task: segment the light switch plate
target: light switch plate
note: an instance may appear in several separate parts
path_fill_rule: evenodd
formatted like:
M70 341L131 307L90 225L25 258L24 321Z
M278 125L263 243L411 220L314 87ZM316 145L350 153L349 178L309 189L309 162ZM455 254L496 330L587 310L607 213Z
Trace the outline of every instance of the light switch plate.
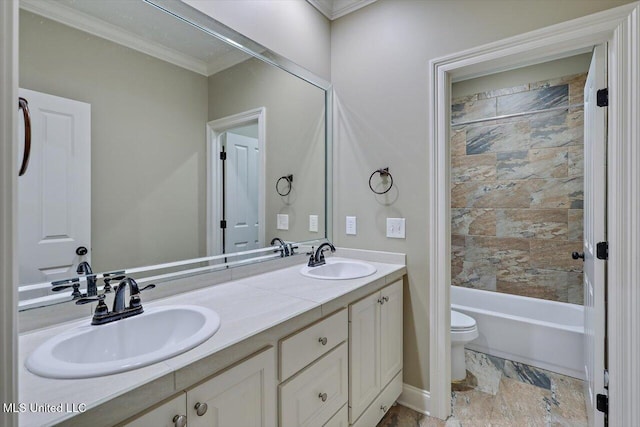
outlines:
M289 215L287 214L277 214L277 229L280 230L288 230L289 228Z
M386 235L390 238L396 238L405 239L405 218L387 218L387 231Z
M346 219L346 234L349 235L356 235L357 233L356 218L355 216L347 216Z
M312 232L318 232L318 215L309 215L309 231Z

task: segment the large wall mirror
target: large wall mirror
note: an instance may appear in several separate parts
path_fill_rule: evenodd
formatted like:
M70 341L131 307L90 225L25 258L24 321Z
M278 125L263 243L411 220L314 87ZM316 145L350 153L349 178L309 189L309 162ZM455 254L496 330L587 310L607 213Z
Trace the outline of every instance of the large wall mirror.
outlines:
M283 255L282 242L297 244L325 239L330 231L330 215L326 212L330 197L329 84L177 0L22 0L20 14L20 96L28 100L31 119L31 154L27 173L19 178L19 294L23 309L70 299L71 290L52 294L51 283L79 277L77 267L86 260L94 274L124 271L128 274L178 274L278 258Z

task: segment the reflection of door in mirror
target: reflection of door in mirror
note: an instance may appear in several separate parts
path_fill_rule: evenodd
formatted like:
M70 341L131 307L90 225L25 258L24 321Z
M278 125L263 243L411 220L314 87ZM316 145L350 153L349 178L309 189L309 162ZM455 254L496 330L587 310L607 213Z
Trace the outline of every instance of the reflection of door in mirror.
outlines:
M85 260L89 261L90 253L82 258L76 254L76 249L81 246L91 249L91 216L90 212L91 196L91 105L86 103L21 88L19 95L28 100L31 113L32 143L30 164L27 173L20 178L18 183L19 263L19 283L31 283L48 282L73 276L78 263Z
M209 151L207 169L207 241L208 255L248 251L265 247L265 194L266 170L265 119L267 110L263 107L262 107L207 122L207 143Z
M226 154L223 169L223 216L226 226L222 231L222 239L225 253L231 253L261 248L264 243L264 238L260 236L260 227L258 203L259 199L260 166L260 156L258 140L258 128L257 121L252 125L240 127L227 130L222 136L223 150Z

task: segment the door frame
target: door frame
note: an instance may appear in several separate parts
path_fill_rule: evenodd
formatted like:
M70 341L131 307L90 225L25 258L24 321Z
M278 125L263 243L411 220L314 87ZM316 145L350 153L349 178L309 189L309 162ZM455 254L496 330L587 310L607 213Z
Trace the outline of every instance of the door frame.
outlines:
M218 154L221 150L220 135L228 130L258 121L258 144L260 156L259 164L261 168L258 188L259 198L258 202L259 236L260 241L265 242L265 229L266 161L266 107L260 107L208 122L206 126L207 140L206 154L207 160L207 180L206 191L207 197L206 206L207 256L222 254L222 233L220 227L216 226L222 219L222 205L216 202L222 199L222 171Z
M636 116L640 108L640 3L632 3L429 61L429 104L428 168L432 173L428 188L429 212L427 265L429 270L429 355L430 379L429 414L445 420L451 413L450 318L451 249L450 224L450 106L452 82L552 60L590 51L593 46L607 42L609 48L608 71L609 100L607 169L609 261L607 271L609 317L608 321L609 401L609 420L612 425L632 425L640 419L640 410L635 403L640 402L640 366L634 353L640 346L640 294L637 285L640 281L640 266L635 264L640 255L640 175L636 171L640 164L640 125Z
M0 8L0 183L0 257L0 398L4 402L18 402L18 372L17 277L17 211L17 181L18 177L17 146L14 142L17 138L18 130L17 124L18 116L17 102L18 96L18 22L19 1L0 1ZM9 427L18 425L18 413L1 411L0 416L0 425Z

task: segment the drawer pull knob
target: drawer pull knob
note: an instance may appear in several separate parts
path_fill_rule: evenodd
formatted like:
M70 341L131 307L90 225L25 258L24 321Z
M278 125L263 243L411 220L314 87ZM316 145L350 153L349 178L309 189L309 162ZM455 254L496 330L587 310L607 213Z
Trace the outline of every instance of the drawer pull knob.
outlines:
M206 414L208 407L206 403L202 403L198 402L194 407L198 416L202 416Z
M380 298L376 301L381 305L383 305L385 301L384 298Z
M382 297L382 298L384 302L388 302L389 301L389 297L387 296L386 296Z
M327 337L320 337L318 340L319 344L320 342L322 346L326 345L328 341Z
M387 406L383 405L382 405L380 409L384 412L386 413L388 408Z
M186 416L182 415L175 415L172 421L173 421L175 427L185 427L187 424L187 420Z
M321 402L325 402L326 401L328 396L327 397L327 393L321 393L317 396L323 401Z

